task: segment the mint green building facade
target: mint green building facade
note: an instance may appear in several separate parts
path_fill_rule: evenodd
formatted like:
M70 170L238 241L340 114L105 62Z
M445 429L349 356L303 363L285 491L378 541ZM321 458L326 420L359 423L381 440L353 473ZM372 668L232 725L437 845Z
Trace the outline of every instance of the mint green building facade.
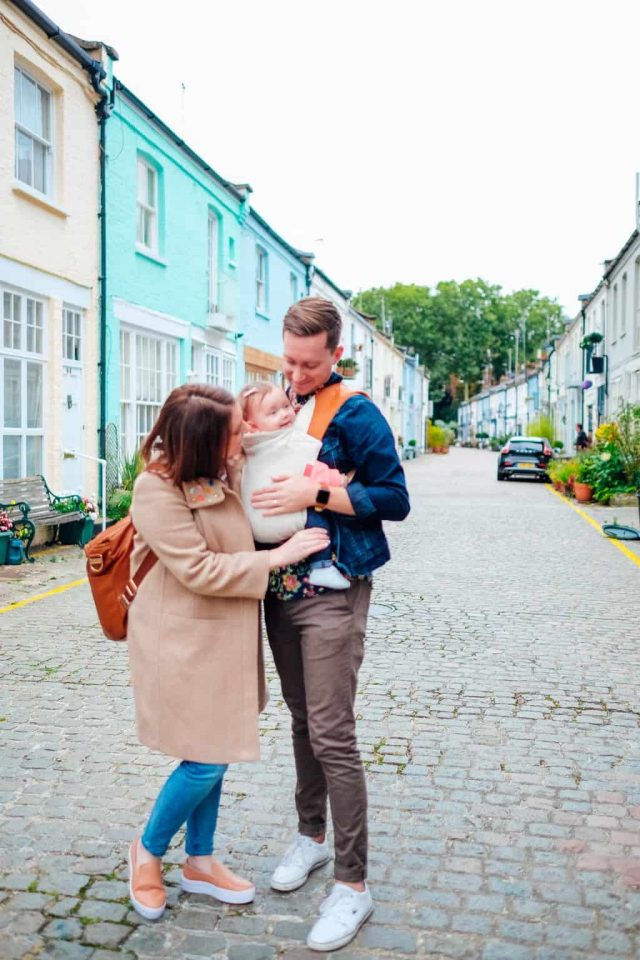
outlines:
M116 444L119 456L131 454L148 432L166 396L174 386L191 380L223 386L234 392L238 386L238 317L240 300L239 261L244 204L242 193L218 175L117 79L113 89L113 113L106 124L105 229L106 353L103 364L106 375L105 433L108 458L113 459Z

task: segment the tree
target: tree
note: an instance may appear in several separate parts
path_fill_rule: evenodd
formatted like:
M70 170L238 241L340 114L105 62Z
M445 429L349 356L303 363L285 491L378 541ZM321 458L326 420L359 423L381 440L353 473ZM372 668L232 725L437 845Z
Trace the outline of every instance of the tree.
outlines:
M504 295L501 287L479 279L440 282L433 290L425 286L397 284L389 288L376 288L360 293L354 302L358 310L374 316L378 327L382 329L382 317L391 322L394 339L400 346L413 346L430 372L435 416L450 420L455 416L460 396L460 385L463 380L471 396L476 392L487 374L495 380L508 371L510 350L513 360L516 331L520 331L520 361L533 359L550 336L562 330L562 310L554 300L541 296L537 290L523 290ZM522 341L526 322L526 346Z

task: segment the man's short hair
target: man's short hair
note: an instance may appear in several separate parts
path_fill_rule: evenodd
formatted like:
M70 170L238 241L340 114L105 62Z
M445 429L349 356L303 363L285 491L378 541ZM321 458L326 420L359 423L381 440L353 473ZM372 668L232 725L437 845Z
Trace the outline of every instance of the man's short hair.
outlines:
M302 299L290 307L285 316L283 323L283 330L297 336L312 336L323 332L327 334L326 344L328 349L332 351L336 350L340 342L342 329L342 321L339 311L332 302L318 297L308 297Z
M582 423L576 423L576 429L582 430Z

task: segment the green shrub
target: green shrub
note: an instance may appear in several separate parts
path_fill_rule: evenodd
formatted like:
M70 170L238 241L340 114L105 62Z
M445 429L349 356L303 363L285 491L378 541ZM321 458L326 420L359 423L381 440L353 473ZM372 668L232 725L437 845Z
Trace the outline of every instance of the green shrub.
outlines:
M447 436L445 428L434 425L429 425L428 432L428 444L429 448L440 447L444 447L447 442Z
M117 488L112 491L107 500L107 515L109 518L117 521L128 515L131 506L132 496L132 492L121 488Z
M121 466L120 470L121 478L120 489L129 491L133 490L134 483L137 477L142 471L145 465L140 450L136 450L130 457L124 457L121 462Z
M552 419L547 414L540 414L527 425L527 436L536 436L543 437L552 443L555 431Z

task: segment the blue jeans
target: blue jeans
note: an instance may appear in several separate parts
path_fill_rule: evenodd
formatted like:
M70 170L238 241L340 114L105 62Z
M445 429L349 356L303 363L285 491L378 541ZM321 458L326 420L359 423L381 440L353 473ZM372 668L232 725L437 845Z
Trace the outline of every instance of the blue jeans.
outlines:
M168 848L172 838L186 821L186 853L191 856L207 856L213 852L213 838L216 826L223 779L228 765L206 764L183 760L169 777L160 791L142 836L142 844L148 852L157 857L162 857Z
M328 547L311 555L308 559L309 564L312 569L332 566L332 562L334 533L332 522L329 513L322 511L317 511L312 508L307 510L307 521L305 527L307 529L314 528L323 529L329 536L331 541Z

